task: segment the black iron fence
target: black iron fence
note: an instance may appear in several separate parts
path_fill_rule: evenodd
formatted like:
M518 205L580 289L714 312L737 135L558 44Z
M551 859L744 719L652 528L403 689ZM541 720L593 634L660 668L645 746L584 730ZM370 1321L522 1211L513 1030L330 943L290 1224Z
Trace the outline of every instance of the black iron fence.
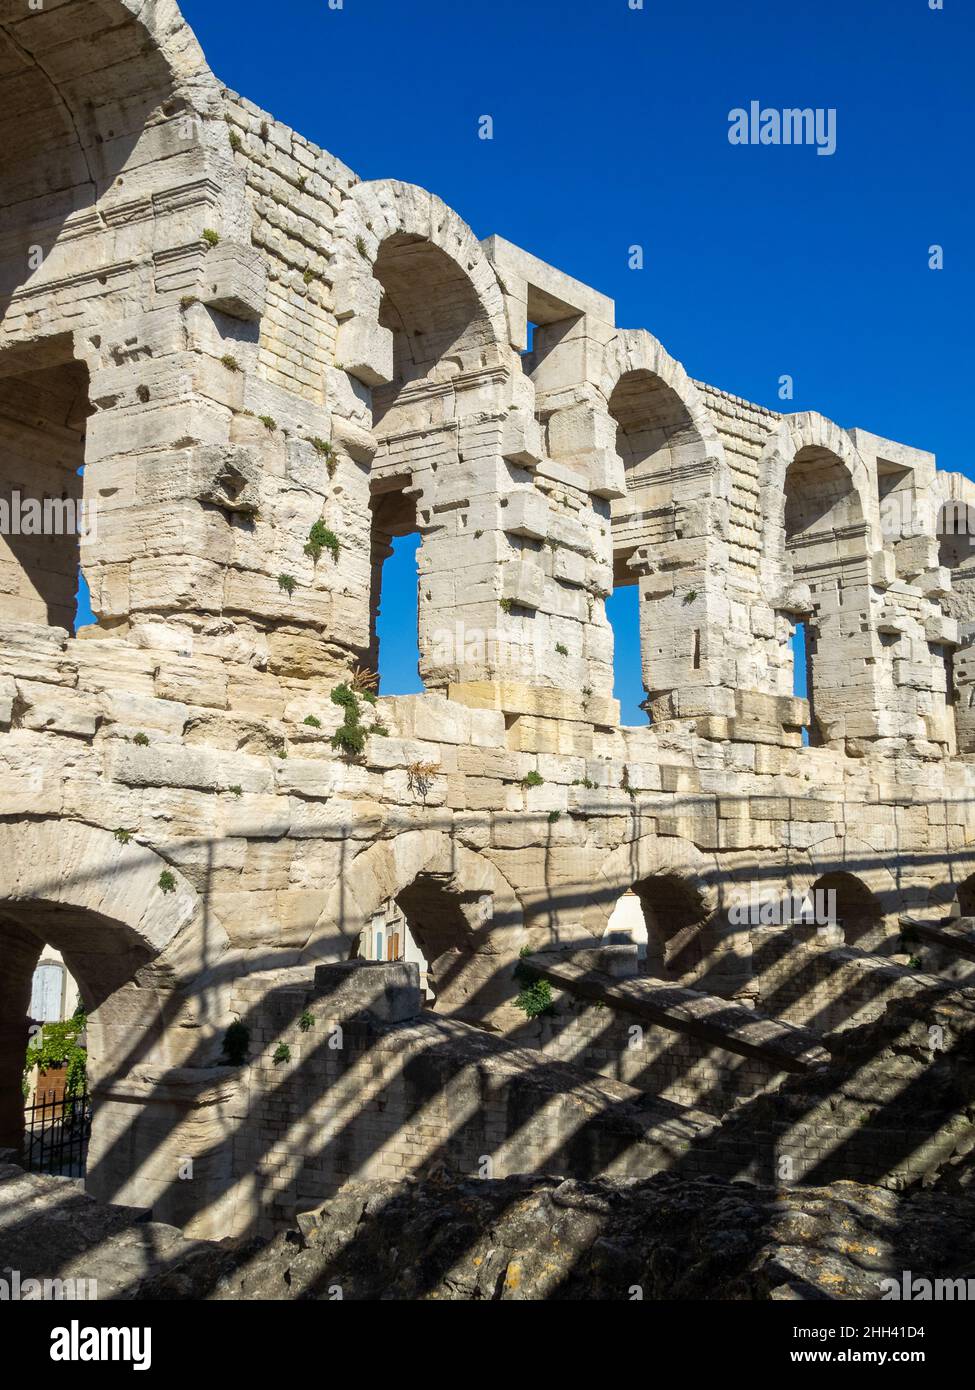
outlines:
M79 1178L84 1176L91 1125L91 1101L87 1094L68 1097L53 1091L38 1092L25 1108L25 1131L23 1153L24 1166L29 1171L58 1176Z

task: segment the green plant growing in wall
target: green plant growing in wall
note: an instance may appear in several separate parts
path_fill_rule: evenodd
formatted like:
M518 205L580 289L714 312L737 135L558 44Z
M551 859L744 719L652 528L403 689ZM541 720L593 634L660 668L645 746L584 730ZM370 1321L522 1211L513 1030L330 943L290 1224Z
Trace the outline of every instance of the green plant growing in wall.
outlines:
M361 756L364 750L367 733L361 722L361 711L357 697L348 684L342 683L334 688L331 693L331 701L343 709L343 722L332 736L330 741L333 748L345 756L350 757Z
M300 1016L298 1022L299 1029L303 1032L308 1032L314 1026L316 1021L314 1015L309 1011L305 1009Z
M328 550L334 561L338 560L340 549L340 543L337 536L320 520L314 523L309 532L309 538L304 548L306 555L310 556L316 564L324 550Z
M521 990L515 1000L515 1006L522 1010L530 1020L539 1017L552 1009L554 1002L551 986L548 981L536 979Z
M295 577L289 574L280 574L277 581L279 588L290 596L293 594L297 587L297 581Z
M369 732L370 736L389 737L389 730L385 725L377 721L370 727Z
M568 656L568 649L563 643L556 643L555 649L557 653L563 656Z
M238 132L234 131L230 131L229 138L230 146L234 152L239 152L243 149L241 137Z
M229 371L233 373L239 373L241 369L237 358L230 354L220 357L221 364Z
M697 590L690 590L685 593L682 601L686 606L694 603L698 596Z
M318 437L314 437L310 442L318 455L324 459L329 478L334 477L337 462L333 446L328 442Z
M277 423L275 419L269 415L261 415L257 417L266 430L273 433L277 428Z
M238 1017L226 1030L222 1044L222 1052L230 1065L239 1066L244 1064L248 1055L250 1044L250 1030Z
M499 601L499 606L504 613L508 614L512 611L513 601L511 598L501 598Z
M160 875L158 882L158 886L164 894L175 892L177 887L177 883L174 874L169 870L164 870Z
M311 713L304 718L303 723L305 725L314 728L322 728L321 720Z
M297 187L300 191L304 191L307 180L307 175L299 175L296 181Z
M202 234L202 238L209 248L213 248L219 244L221 240L220 234L214 230L208 228L203 230Z
M561 817L561 811L557 809L554 809L548 812L548 820L551 824L557 822Z
M137 745L143 747L149 745L150 741L148 737L145 733L140 731L135 734L132 741Z
M291 1061L291 1051L289 1046L284 1043L279 1043L274 1052L272 1060L275 1065L285 1063Z
M365 240L361 235L357 235L355 243L356 249L363 258L368 259L368 252Z
M131 841L133 832L123 827L118 827L113 833L114 837L120 844L125 845Z
M241 786L236 784L228 788L229 793L237 798L241 798L243 794L243 790Z
M66 1021L45 1023L38 1034L33 1037L27 1049L23 1077L23 1090L25 1097L28 1093L28 1078L35 1068L48 1072L55 1069L66 1068L65 1099L69 1100L85 1091L87 1076L87 1051L81 1040L87 1024L87 1016L80 1005L72 1017Z
M530 770L521 780L520 784L523 788L527 789L540 786L544 784L544 778L535 770Z

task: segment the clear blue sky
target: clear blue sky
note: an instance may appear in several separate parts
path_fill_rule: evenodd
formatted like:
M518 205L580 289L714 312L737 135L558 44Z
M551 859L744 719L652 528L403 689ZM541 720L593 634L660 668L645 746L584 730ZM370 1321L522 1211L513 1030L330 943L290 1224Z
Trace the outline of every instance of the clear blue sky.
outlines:
M970 0L944 0L944 11L931 11L927 0L645 0L641 11L622 0L500 0L466 5L447 0L348 0L336 11L320 0L180 0L214 70L223 81L341 158L363 178L394 177L423 185L443 197L482 237L497 232L616 299L619 325L649 328L695 377L777 409L779 376L795 377L794 410L817 409L846 427L856 425L938 453L940 466L975 474L967 426L971 395L975 7ZM838 151L828 158L807 147L733 147L728 140L728 113L755 100L769 107L835 107ZM944 245L945 270L928 270L928 247ZM477 139L478 117L494 116L494 141ZM645 247L645 269L629 270L629 245Z

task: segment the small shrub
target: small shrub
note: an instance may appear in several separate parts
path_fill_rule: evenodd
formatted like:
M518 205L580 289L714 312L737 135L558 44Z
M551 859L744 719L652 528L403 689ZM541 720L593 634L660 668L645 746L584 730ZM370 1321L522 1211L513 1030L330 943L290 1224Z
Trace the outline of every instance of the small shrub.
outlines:
M262 141L267 142L269 138L269 129L268 122L265 120L261 122L260 129L260 134Z
M304 271L303 280L306 286L310 284L318 278L315 272L309 268Z
M344 722L332 736L330 741L333 748L346 756L354 757L361 756L365 748L366 732L358 723L354 726Z
M348 757L360 757L364 750L367 733L361 722L360 706L356 694L346 682L334 687L331 693L331 701L341 707L344 713L343 722L330 741L333 748Z
M698 595L696 590L689 590L683 597L682 602L686 605L690 605L697 599Z
M243 1065L246 1060L250 1044L250 1030L238 1017L226 1030L222 1044L222 1052L230 1065L238 1066Z
M262 415L257 417L266 430L273 433L277 428L277 423L275 419L269 415Z
M561 817L561 811L557 809L553 809L548 814L548 820L551 824L557 822Z
M181 296L180 303L181 307L185 309L199 302L199 297L192 295Z
M150 742L149 738L145 733L140 731L135 734L132 741L138 746L143 747L148 746Z
M241 151L243 147L241 137L237 131L230 131L229 140L232 149L235 153Z
M304 725L314 728L322 728L321 722L315 715L309 714L303 721Z
M355 243L356 249L361 257L368 259L368 250L364 239L361 235L357 235Z
M297 587L297 581L294 576L287 574L280 574L277 581L279 588L290 596L292 595Z
M243 788L239 785L229 786L228 791L237 798L243 797Z
M521 786L526 789L540 786L544 784L544 779L536 770L532 770L525 775L521 780Z
M568 656L568 649L565 645L561 643L556 643L555 649L557 653L563 656Z
M221 240L220 234L214 230L208 228L203 230L202 234L202 238L210 249L219 244Z
M501 598L499 602L499 606L503 612L508 613L512 612L513 602L512 598Z
M164 870L160 875L158 882L158 886L162 892L168 894L176 891L177 885L174 874L169 870Z
M389 737L389 730L385 725L379 722L375 722L371 727L369 731L371 736Z
M537 1018L551 1009L554 1003L551 986L547 980L536 980L521 991L515 1000L515 1006L523 1010L529 1019Z
M316 1021L314 1015L309 1011L305 1009L299 1018L298 1025L302 1032L307 1032L314 1026Z
M305 553L311 557L316 563L324 550L328 550L334 561L338 560L340 549L340 543L337 536L320 520L314 523L309 533L309 539L304 548Z
M923 962L921 957L917 955L912 955L909 959L908 963L910 968L916 970L921 969Z
M296 181L299 191L304 191L307 180L307 175L299 175Z
M425 799L429 792L434 778L439 770L439 764L430 762L416 762L409 765L406 770L410 790Z
M280 1043L275 1049L272 1060L275 1065L291 1061L291 1051L289 1046L284 1043Z
M229 371L237 374L241 371L238 360L233 355L224 355L220 360L222 365Z
M356 667L353 671L349 684L352 691L374 701L379 682L379 674L366 667Z
M120 844L125 845L131 841L132 837L132 832L126 828L118 827L113 833L114 837Z

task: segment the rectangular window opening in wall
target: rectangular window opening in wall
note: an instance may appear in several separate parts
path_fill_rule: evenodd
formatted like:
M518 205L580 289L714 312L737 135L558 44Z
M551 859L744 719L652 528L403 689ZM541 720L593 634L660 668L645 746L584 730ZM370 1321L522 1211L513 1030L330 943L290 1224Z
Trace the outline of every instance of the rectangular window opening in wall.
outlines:
M82 491L86 423L90 410L87 369L80 361L56 359L60 355L49 346L38 361L21 357L6 370L0 358L0 620L64 628L72 635L79 622L92 622L90 605L80 591L80 538L91 525Z
M420 693L425 689L420 676L419 625L418 558L421 540L417 527L415 503L401 490L378 493L372 501L372 577L370 667L379 674L379 692L384 695L402 695Z
M647 697L643 676L640 631L640 597L639 584L634 580L621 582L618 578L613 593L606 601L606 614L613 631L614 663L614 696L621 704L621 724L626 727L643 726L648 722L648 715L644 707Z
M807 620L797 620L794 627L791 642L793 665L793 696L808 701L810 714L809 723L802 728L802 746L818 745L819 740L814 710L814 673L815 637Z

